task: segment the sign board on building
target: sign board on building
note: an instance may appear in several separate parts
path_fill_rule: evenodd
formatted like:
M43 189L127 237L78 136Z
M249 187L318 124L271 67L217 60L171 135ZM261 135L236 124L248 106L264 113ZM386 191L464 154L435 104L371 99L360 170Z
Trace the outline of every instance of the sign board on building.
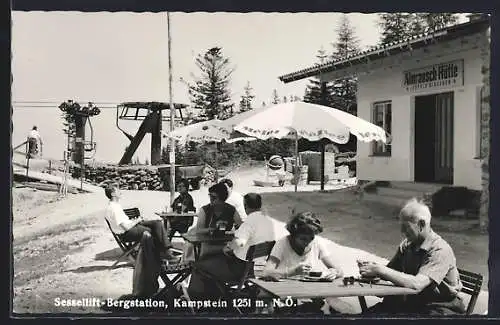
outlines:
M464 68L463 59L449 62L441 63L421 68L405 71L403 73L402 85L408 92L413 92L463 86L464 82Z

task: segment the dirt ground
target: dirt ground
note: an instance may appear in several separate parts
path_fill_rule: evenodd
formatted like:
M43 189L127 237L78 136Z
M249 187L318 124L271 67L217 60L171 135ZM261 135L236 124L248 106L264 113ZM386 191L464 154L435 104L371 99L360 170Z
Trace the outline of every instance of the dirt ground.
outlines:
M101 193L70 195L64 199L58 199L56 193L20 188L13 190L13 245L14 283L13 312L18 313L103 313L98 307L66 307L57 305L56 299L96 298L101 299L114 298L131 292L132 265L122 264L117 268L110 269L120 252L103 219L107 200ZM319 214L325 229L323 237L343 246L359 249L384 258L390 258L401 238L397 221L393 215L394 209L382 204L360 201L351 191L343 190L329 193L307 192L296 193L290 192L263 193L264 207L271 216L281 221L286 221L292 209L311 210ZM460 267L483 274L486 278L482 289L487 291L488 271L487 265L488 253L488 236L472 229L475 221L435 218L433 222L435 230L448 241L454 249ZM146 191L124 191L124 208L138 206L145 218L154 218L154 212L162 210L169 201L169 193ZM236 183L236 190L242 193L251 191L264 192L270 189L253 187L251 179L258 177L259 172L246 171L234 172L229 175ZM197 207L207 203L206 189L192 192ZM476 312L481 313L487 308L487 298L483 296L477 304ZM352 252L339 247L339 255Z

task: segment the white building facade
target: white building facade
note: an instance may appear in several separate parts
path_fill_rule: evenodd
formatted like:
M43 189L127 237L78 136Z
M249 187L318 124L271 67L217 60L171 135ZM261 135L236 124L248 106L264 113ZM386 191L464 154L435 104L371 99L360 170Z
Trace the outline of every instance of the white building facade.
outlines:
M285 83L314 75L325 82L348 76L356 76L358 81L357 108L358 116L382 127L392 136L390 144L357 142L357 177L361 180L384 181L409 181L446 184L465 187L475 190L481 190L481 101L483 83L481 54L489 47L485 34L485 28L490 22L480 19L435 32L431 35L422 35L402 43L363 53L355 57L332 63L330 67L315 67L280 77Z

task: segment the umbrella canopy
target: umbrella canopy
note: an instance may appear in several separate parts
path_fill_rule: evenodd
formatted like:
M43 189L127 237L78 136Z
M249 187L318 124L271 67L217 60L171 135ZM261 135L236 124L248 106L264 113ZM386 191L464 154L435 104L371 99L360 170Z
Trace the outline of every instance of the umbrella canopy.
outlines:
M336 143L343 144L347 143L351 134L355 135L359 140L364 142L379 141L387 142L387 135L384 129L349 113L333 108L315 104L297 101L266 107L242 119L234 126L234 130L259 139L265 140L271 138L282 138L292 134L296 133L298 137L305 138L311 141L317 141L323 138L326 138Z
M247 136L238 132L233 132L231 133L225 132L225 128L219 127L222 125L223 121L216 119L204 121L178 128L168 133L164 133L165 137L173 138L177 141L184 143L192 141L197 143L210 142L222 142L223 140L229 143L240 141L249 141L256 140L256 138L250 137Z
M377 141L387 142L387 136L384 129L353 115L334 108L315 104L296 101L263 108L241 117L234 127L234 130L253 137L264 140L271 138L284 138L293 135L295 139L295 154L298 161L298 138L304 138L310 141L317 141L325 138L339 144L347 143L351 134L355 135L359 140L364 142ZM298 175L298 168L295 168L295 191L297 191ZM322 158L320 170L324 171L324 158ZM323 189L324 183L322 177L321 188Z
M233 116L229 118L224 120L220 120L220 123L212 126L216 128L226 137L231 138L236 138L249 136L238 131L235 131L234 127L238 124L252 116L261 112L267 109L267 107L262 107L260 108L254 108L250 110L244 112L238 113Z

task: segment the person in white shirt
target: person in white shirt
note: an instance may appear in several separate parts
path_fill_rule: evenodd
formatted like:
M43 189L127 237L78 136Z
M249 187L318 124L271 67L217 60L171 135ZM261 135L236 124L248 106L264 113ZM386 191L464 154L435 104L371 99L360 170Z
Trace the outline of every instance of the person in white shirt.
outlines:
M235 231L235 238L223 247L219 254L214 254L201 259L195 264L195 270L198 269L205 271L215 276L221 281L231 282L241 279L246 265L246 255L249 247L256 244L275 240L275 235L273 222L270 217L262 213L261 209L262 205L262 199L260 195L255 193L249 193L244 196L244 208L248 216L247 220ZM205 278L199 273L193 272L188 290L190 297L197 299L206 298L215 299L221 295L216 285L210 280Z
M313 212L303 212L295 214L285 227L290 234L282 238L277 241L271 253L265 269L265 275L272 276L278 278L284 278L297 275L307 275L311 271L323 272L325 276L332 279L342 276L342 270L338 262L333 258L333 254L327 250L325 246L315 236L322 232L322 225Z
M343 277L343 271L338 260L335 259L333 252L327 250L323 243L319 241L315 236L323 231L320 221L314 213L308 211L294 214L286 226L289 234L276 242L270 254L264 270L263 279L271 281L279 281L280 278L285 278L297 276L309 276L309 272L321 272L320 277L332 281L336 278ZM324 300L315 298L309 304L314 311L319 311L324 304Z
M115 234L120 235L125 241L139 241L142 239L144 232L149 232L153 239L156 253L167 259L173 259L173 256L170 251L172 245L168 237L168 232L163 221L164 220L146 220L139 218L132 220L125 214L119 200L121 196L121 193L117 185L111 184L105 188L105 194L110 200L106 210L106 218L109 222L112 230Z
M227 186L229 195L226 201L226 203L227 203L234 206L242 221L246 221L247 215L245 211L244 204L243 196L239 193L235 191L234 190L234 185L231 179L226 178L226 179L221 180L220 183L222 183L226 185Z
M42 148L43 142L40 134L38 130L37 131L37 126L33 126L32 130L29 132L28 137L28 154L32 157L38 154L38 153L42 154Z

